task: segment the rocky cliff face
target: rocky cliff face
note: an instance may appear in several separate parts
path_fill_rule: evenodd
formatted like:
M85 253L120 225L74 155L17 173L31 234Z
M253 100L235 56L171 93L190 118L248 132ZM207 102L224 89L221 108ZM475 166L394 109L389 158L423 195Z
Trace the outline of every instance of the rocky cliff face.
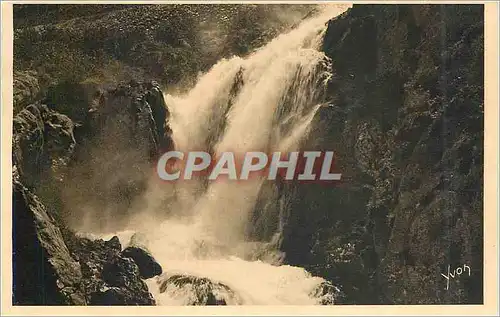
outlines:
M329 22L323 45L324 52L333 60L334 76L329 85L330 106L323 109L318 114L312 139L305 143L308 147L335 150L344 182L336 188L292 186L282 197L290 196L287 221L282 247L290 264L304 265L314 273L327 277L342 287L350 303L418 304L443 303L482 303L483 227L483 121L484 112L483 91L483 7L479 5L355 5L352 9ZM440 274L468 265L472 272L448 280Z
M43 98L44 103L29 104L14 117L13 146L13 264L14 275L13 302L20 305L155 305L154 300L143 280L145 271L149 277L161 274L161 268L149 254L146 261L137 261L144 252L137 247L132 255L124 250L116 237L108 241L94 240L77 237L67 226L67 215L78 216L78 206L65 196L65 188L76 184L73 179L80 163L89 161L88 151L101 151L103 146L110 146L109 140L132 147L135 155L114 156L114 170L108 170L108 176L100 172L99 177L108 177L122 165L135 166L136 174L132 184L126 178L114 178L112 187L102 188L97 194L107 195L106 200L125 194L132 196L140 190L140 184L146 181L151 168L147 162L155 159L157 154L172 146L167 122L168 112L158 85L154 82L144 83L133 82L105 90L98 90L81 100L90 100L88 104L76 104L71 108L49 98ZM85 199L96 199L94 185L94 196L86 194ZM96 184L88 182L82 186ZM66 111L64 115L56 110Z

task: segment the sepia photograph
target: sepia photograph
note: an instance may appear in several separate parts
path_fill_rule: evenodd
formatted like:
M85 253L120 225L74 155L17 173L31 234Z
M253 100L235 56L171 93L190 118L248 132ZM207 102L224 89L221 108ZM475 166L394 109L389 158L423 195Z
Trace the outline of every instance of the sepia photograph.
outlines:
M2 75L2 95L9 85L11 102L2 102L2 219L10 218L9 224L2 222L2 269L2 290L9 292L10 306L312 306L485 305L487 279L498 286L498 233L497 214L496 188L486 209L485 178L497 187L498 165L498 99L485 99L485 14L486 3L414 3L280 2L103 2L79 3L19 1L9 4L11 32L11 83ZM492 118L488 136L485 131L485 113ZM489 153L492 157L486 172L485 157ZM486 225L493 240L486 244ZM2 12L3 33L8 28ZM496 266L485 272L486 263Z

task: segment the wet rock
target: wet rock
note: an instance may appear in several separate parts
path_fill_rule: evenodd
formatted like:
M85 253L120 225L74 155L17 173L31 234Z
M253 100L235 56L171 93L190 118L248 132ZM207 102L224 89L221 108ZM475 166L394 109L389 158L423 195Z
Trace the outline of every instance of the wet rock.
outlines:
M82 286L88 303L92 305L92 294L104 286L105 284L101 277L104 265L114 260L119 254L121 250L121 246L112 245L106 241L100 240L92 240L75 236L68 232L65 237L69 248L71 251L73 258L78 259L82 269Z
M142 82L132 81L128 83L119 84L117 87L103 90L98 98L100 101L93 105L91 116L89 117L88 130L104 136L109 135L115 137L119 137L125 142L131 142L138 150L142 150L147 154L154 156L163 150L168 150L172 145L171 132L168 124L168 120L170 115L160 87L158 83L153 81L149 82ZM105 134L99 131L105 129ZM116 124L119 121L120 125Z
M96 292L92 294L91 303L98 306L126 305L126 300L127 296L121 289L117 287L113 287L109 288L104 286Z
M118 257L111 262L107 263L103 266L103 270L101 275L104 281L108 284L112 286L124 286L129 284L129 276L138 276L139 270L133 259L127 258L120 258Z
M133 209L130 205L134 202L140 204L141 195L146 189L150 180L156 159L165 151L173 147L168 120L169 114L160 87L155 82L134 82L121 84L113 88L102 89L97 93L86 120L75 137L79 142L74 157L74 164L69 176L75 181L69 181L68 187L72 188L68 191L77 210L98 210L105 209L116 221L110 224L106 222L107 230L117 230L125 225L127 215L123 214ZM96 222L96 228L105 224ZM68 219L71 225L75 219ZM81 182L82 176L87 181Z
M106 241L105 241L104 245L114 250L121 250L122 246L118 237L117 236L113 236L110 240Z
M159 288L161 293L168 292L172 297L184 300L184 305L196 306L211 305L242 305L242 300L238 295L226 285L218 282L214 282L207 278L188 275L173 275L162 279L160 276Z
M172 149L173 143L171 136L172 132L168 124L168 121L170 117L170 113L167 108L161 89L158 83L154 81L144 84L147 90L143 98L151 107L151 111L159 138L159 144L158 144L160 152Z
M160 264L156 261L147 247L148 242L146 238L143 234L135 233L131 236L129 243L126 248L122 251L121 256L133 259L139 268L140 276L145 279L147 279L162 274L162 268Z
M13 124L13 165L15 165L20 176L24 178L24 182L28 185L34 183L37 178L39 171L46 161L42 160L44 157L44 124L42 116L42 112L49 111L46 107L42 106L32 105L21 111L18 115L14 117Z
M145 279L147 279L162 274L162 268L158 262L154 258L147 250L137 247L128 247L122 251L122 256L124 257L133 259L139 268L140 276Z
M41 90L39 82L36 71L16 71L13 75L13 94L14 114L16 114L20 111L26 106L32 103L40 96Z

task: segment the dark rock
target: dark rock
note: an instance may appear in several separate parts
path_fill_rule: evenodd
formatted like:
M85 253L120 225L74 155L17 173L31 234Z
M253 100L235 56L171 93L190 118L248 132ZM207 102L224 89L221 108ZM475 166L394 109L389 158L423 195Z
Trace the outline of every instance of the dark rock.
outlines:
M140 279L138 267L132 259L117 257L111 262L106 263L103 267L101 277L106 284L91 295L90 305L99 305L106 301L111 305L154 305L155 301L149 292L146 284Z
M121 249L121 244L116 236L107 241L101 240L92 240L85 238L77 237L73 237L69 245L75 257L77 257L82 266L83 280L83 285L87 299L89 305L154 305L155 301L149 292L147 286L142 280L140 276L138 267L133 260L129 258L125 258L120 255Z
M16 165L20 176L23 183L28 186L37 186L44 173L50 173L54 178L61 181L64 175L63 168L67 166L72 157L76 143L73 135L74 125L72 121L66 116L48 109L46 105L38 104L32 104L22 110L14 117L13 124L13 164Z
M13 303L20 305L85 305L83 293L78 289L82 279L82 274L80 266L71 256L60 230L54 220L48 213L44 205L39 201L38 197L33 194L16 179L14 179L13 190Z
M105 264L102 271L101 276L105 284L91 295L90 305L100 305L106 302L112 305L155 305L154 297L149 293L147 285L141 279L139 275L139 269L132 259L117 257L111 262Z
M153 301L150 294L143 298L139 297L138 294L131 293L131 292L118 287L103 287L96 292L92 294L91 301L92 305L103 306L111 306L115 305L119 306L128 305L150 305Z
M109 288L107 287L103 287L96 292L92 294L91 303L98 306L126 305L126 299L127 295L118 287L113 287Z
M13 163L16 167L20 177L26 178L22 180L29 185L35 182L41 169L41 165L45 165L43 161L44 155L44 123L42 117L42 111L48 111L47 107L32 105L21 111L18 115L14 117L13 124Z
M147 238L142 234L138 233L134 233L131 237L129 242L126 248L122 251L121 256L126 257L133 259L139 268L140 274L142 278L147 279L162 274L162 268L158 262L154 258L149 250L147 246L148 244Z
M83 189L87 184L94 188L90 191L95 193L98 186L74 177L83 159L89 162L95 161L81 154L92 154L104 150L109 153L109 143L103 142L103 138L118 144L124 144L128 150L132 149L139 155L119 156L126 159L116 166L133 166L132 173L138 172L137 164L143 164L142 172L129 179L130 173L124 176L126 183L115 179L114 186L104 186L98 196L110 201L126 202L124 194L130 199L141 190L138 183L149 178L151 159L159 152L161 141L157 129L163 128L162 133L166 133L167 112L161 91L156 83L150 84L150 92L144 83L136 83L132 85L124 85L118 89L124 93L121 97L111 91L99 91L94 95L95 99L85 99L86 89L71 91L75 86L59 86L49 94L50 108L43 104L32 104L19 111L14 119L13 144L13 177L15 181L13 214L15 223L14 259L15 279L14 286L15 302L22 304L93 304L103 301L99 294L107 298L113 293L116 302L128 305L154 305L154 301L140 275L136 265L131 259L120 257L121 245L117 237L107 241L76 237L63 223L65 214L70 214L72 219L78 218L78 200L72 200L72 210L64 210L59 200L71 186L70 195L76 194L74 188ZM76 124L67 116L52 109L64 111L78 120L83 120L78 138L74 136ZM47 210L33 193L22 186L21 182L38 194L51 208ZM82 109L88 111L88 107L97 107L89 116L80 114ZM87 201L93 201L89 193L80 195ZM153 115L149 102L155 106L157 112ZM85 173L89 172L89 165L82 164ZM76 100L75 109L66 106ZM90 156L110 160L105 155ZM98 177L102 180L104 174L99 171ZM60 95L57 89L67 89ZM71 187L74 178L78 186ZM152 268L155 273L159 265ZM33 266L29 271L22 269ZM113 288L109 291L102 291L106 288ZM105 149L95 146L104 145ZM110 173L116 175L116 169Z
M214 282L207 278L185 275L173 275L158 282L161 294L162 293L171 291L172 296L178 296L187 301L182 304L191 306L210 305L242 305L242 300L238 295L226 285L218 282Z
M88 111L94 101L94 99L99 88L96 84L83 84L70 80L66 80L50 86L47 88L47 92L42 102L46 104L50 109L67 116L73 121L82 124L88 119Z
M141 248L135 247L128 247L121 252L122 256L133 259L139 268L140 276L145 279L151 278L157 275L162 275L162 267L158 263L148 251Z
M118 137L121 141L136 146L138 151L142 151L146 155L156 156L162 147L171 143L170 135L167 132L167 122L169 115L161 90L157 83L153 82L141 82L133 81L127 84L121 84L114 89L109 89L102 91L98 98L98 102L88 105L92 113L85 124L87 128L88 133L99 136L100 140L104 137L109 136L114 138Z
M334 286L331 282L326 281L319 284L311 293L311 297L318 299L319 305L336 305L341 304L344 299L345 295L339 288Z
M122 248L116 248L102 240L91 240L74 236L70 233L67 233L65 237L69 248L71 251L74 258L77 258L81 266L82 272L83 289L88 303L92 305L91 298L92 294L104 286L105 284L101 277L104 265L114 260L118 255Z
M157 82L153 81L146 86L148 90L145 94L144 98L148 103L150 105L153 118L159 138L158 147L158 151L162 153L162 152L170 150L173 148L173 142L171 136L172 131L168 125L168 121L170 114L168 110L160 87Z

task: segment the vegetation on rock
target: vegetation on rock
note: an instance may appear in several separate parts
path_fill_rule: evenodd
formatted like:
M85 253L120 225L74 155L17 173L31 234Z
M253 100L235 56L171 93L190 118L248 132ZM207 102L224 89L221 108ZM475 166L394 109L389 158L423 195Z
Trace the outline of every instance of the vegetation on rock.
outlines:
M333 189L319 186L292 187L287 193L291 193L287 231L282 247L290 264L304 266L314 273L327 278L343 289L350 304L401 304L482 303L483 233L483 133L484 102L483 97L483 5L355 5L349 10L329 23L322 48L333 61L334 76L329 85L330 106L320 110L313 130L325 137L305 142L310 147L335 149L339 167L346 181L344 185ZM468 264L473 273L454 280L446 290L447 280L440 275L447 272L448 265L456 267Z

